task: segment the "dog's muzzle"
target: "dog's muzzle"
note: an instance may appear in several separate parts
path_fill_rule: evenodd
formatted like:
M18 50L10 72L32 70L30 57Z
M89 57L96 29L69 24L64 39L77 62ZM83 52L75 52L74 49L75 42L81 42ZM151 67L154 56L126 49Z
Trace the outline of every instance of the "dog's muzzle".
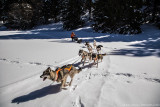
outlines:
M83 55L81 54L83 53L79 53L79 56Z
M44 81L48 78L46 77L45 77L42 75L39 77L44 79L42 80Z

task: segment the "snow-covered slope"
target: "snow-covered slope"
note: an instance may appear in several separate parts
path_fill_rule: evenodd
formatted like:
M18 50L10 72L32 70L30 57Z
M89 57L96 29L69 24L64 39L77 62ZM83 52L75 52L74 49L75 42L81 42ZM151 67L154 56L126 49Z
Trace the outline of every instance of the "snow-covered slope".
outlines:
M94 38L99 45L103 45L102 52L107 54L101 63L100 61L98 69L93 63L86 63L83 67L80 61L78 54L79 49L86 49L83 43L81 44L71 42L70 35L72 31L63 31L61 22L60 23L37 27L33 30L27 31L7 31L3 29L0 33L0 107L72 107L141 107L160 107L160 57L160 31L152 26L148 25L142 26L144 33L137 35L128 35L108 34L96 33L88 26L74 30L75 34L84 41L89 41L92 46ZM50 66L53 69L60 66L73 63L77 67L79 66L83 68L81 72L75 76L71 87L67 87L67 90L60 90L60 84L48 80L44 81L39 77L45 69Z

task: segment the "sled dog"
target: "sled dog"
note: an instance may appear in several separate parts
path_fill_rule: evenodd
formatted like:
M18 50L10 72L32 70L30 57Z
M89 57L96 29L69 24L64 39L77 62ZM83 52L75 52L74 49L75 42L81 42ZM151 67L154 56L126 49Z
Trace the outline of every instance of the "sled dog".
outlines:
M83 61L83 67L86 60L87 59L89 59L89 61L93 60L91 58L91 53L88 53L88 52L81 49L79 51L79 56L81 56L82 57L81 62L82 63Z
M86 45L89 52L90 53L94 52L92 50L92 46L88 43L90 42L86 42L85 47Z
M49 67L44 71L43 70L43 74L39 77L44 79L42 80L45 81L47 79L58 82L61 82L61 88L65 88L67 85L71 86L72 80L73 82L73 76L74 78L75 74L79 73L81 70L81 68L77 69L72 65L71 64L67 65L66 65L56 69L55 71L53 70ZM67 77L70 76L71 77L71 81L68 83L70 84L66 84Z
M81 42L82 44L82 39L80 39L76 42L80 44Z
M99 61L100 59L102 63L103 57L104 56L107 54L102 54L92 53L92 57L91 55L92 59L93 61L94 59L94 64L97 65L98 68L98 66Z
M101 49L101 47L104 47L102 45L98 45L96 48L98 55L100 53Z
M96 49L96 40L94 40L93 45L94 49Z

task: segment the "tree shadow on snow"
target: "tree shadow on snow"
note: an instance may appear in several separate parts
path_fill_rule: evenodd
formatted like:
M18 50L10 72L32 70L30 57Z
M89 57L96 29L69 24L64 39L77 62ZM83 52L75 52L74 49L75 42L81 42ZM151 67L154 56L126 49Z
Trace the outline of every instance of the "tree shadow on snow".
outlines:
M111 53L113 55L125 55L141 57L148 56L156 56L160 57L160 30L159 30L155 27L149 24L147 25L143 25L142 28L143 33L135 35L124 35L118 34L100 33L94 32L90 27L88 28L83 27L85 28L75 30L71 31L67 31L63 30L62 25L62 23L54 23L56 24L45 25L47 26L42 26L42 27L27 31L19 31L11 32L11 35L2 35L1 34L0 39L61 39L61 42L60 40L54 41L49 41L51 42L70 43L72 42L70 38L71 32L75 31L74 32L80 40L81 38L83 42L81 43L89 42L93 42L94 38L97 42L135 42L135 44L133 45L129 45L133 47L132 49L122 49L116 50Z
M114 50L112 53L111 51L111 55L124 55L133 56L140 57L151 56L155 56L160 57L160 39L157 39L153 40L149 40L139 43L131 45L128 45L134 47L132 48L124 49Z
M58 84L57 85L53 85L47 86L41 89L37 90L34 91L26 95L21 96L13 99L12 102L13 103L17 103L17 104L25 102L32 100L34 100L38 98L40 98L46 96L50 94L54 94L59 92L60 90L60 86L62 85Z

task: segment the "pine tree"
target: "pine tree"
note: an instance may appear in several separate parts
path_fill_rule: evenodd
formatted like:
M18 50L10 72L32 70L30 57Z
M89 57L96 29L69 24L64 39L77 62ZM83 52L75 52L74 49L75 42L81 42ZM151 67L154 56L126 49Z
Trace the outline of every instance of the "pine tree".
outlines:
M85 3L85 8L89 10L89 20L91 20L92 16L92 9L93 5L92 0L86 0Z
M137 1L132 0L126 1L128 0L97 0L94 5L94 10L93 15L95 24L93 24L93 28L95 31L108 32L113 33L130 34L136 34L141 32L140 26L141 24L141 14L140 10L139 10L142 5L141 0L135 0Z
M3 9L1 8L3 8L3 4L1 0L0 3L0 22L2 19L2 13Z
M160 30L160 4L159 0L146 0L144 3L145 7L146 7L143 12L144 23L152 23L158 26Z
M61 7L60 7L62 0L53 0L52 3L53 4L52 7L52 16L55 22L58 22L60 20L59 16L60 18L59 14L60 16Z
M44 1L43 6L43 13L44 19L44 23L47 24L49 23L49 19L51 18L51 11L50 13L51 3L48 1Z
M83 13L83 5L82 1L78 0L69 0L65 2L66 4L66 9L63 10L63 28L67 30L72 30L80 27L83 26L84 22L81 18L81 17Z
M28 3L32 6L33 10L34 17L33 15L32 20L32 24L31 22L32 26L41 25L45 23L45 21L43 13L43 4L44 6L43 2L44 4L43 0L25 0L29 2Z
M32 22L32 18L33 14L32 6L27 3L14 3L9 6L10 11L9 9L7 16L7 21L8 23L5 25L10 28L21 29L25 29L30 28L30 23Z
M29 29L37 25L42 24L43 24L44 20L44 18L42 12L43 3L42 0L6 0L4 8L4 12L6 17L6 23L7 21L6 25L8 28L23 29Z

